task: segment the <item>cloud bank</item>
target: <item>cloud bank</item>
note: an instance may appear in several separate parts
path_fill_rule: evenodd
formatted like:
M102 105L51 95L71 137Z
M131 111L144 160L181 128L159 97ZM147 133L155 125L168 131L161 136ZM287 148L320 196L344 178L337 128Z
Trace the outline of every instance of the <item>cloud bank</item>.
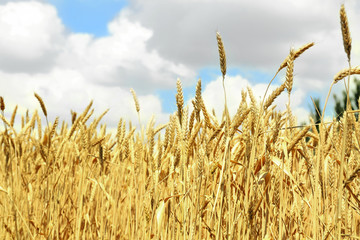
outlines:
M98 115L110 107L110 111L105 118L108 125L115 126L121 116L137 123L137 117L132 97L128 89L134 88L138 95L141 107L141 118L145 124L153 113L159 122L166 122L169 114L163 111L162 106L168 99L161 99L157 94L158 90L175 89L176 78L180 78L185 86L195 86L200 71L204 68L218 68L218 57L215 34L219 30L224 40L228 66L246 71L258 71L272 76L289 52L290 47L299 47L306 43L315 41L315 46L295 61L295 78L291 104L300 121L305 120L311 95L324 99L333 77L339 70L347 66L345 54L343 50L339 20L340 3L335 1L325 3L309 1L298 2L281 0L253 2L228 0L224 1L190 0L183 1L137 0L129 2L108 25L109 36L96 37L90 33L81 33L71 32L63 23L54 6L44 1L0 1L0 83L2 87L0 91L6 102L8 116L16 104L21 105L20 111L39 109L38 103L33 96L34 91L42 96L52 117L59 116L63 119L70 119L70 109L81 112L92 98ZM240 74L227 76L226 81L230 110L235 111L239 103L241 90L247 86L251 86L256 97L262 97L269 79L247 79ZM203 82L204 98L207 105L221 115L223 104L220 70L218 76ZM356 14L360 7L356 1L346 1L346 7L353 39L353 65L358 65L360 49L360 34L356 29L360 19ZM284 102L287 102L287 94L282 94L277 103L280 109L284 109ZM271 87L275 90L285 73L280 73L280 80ZM342 91L341 87L335 88L335 92Z

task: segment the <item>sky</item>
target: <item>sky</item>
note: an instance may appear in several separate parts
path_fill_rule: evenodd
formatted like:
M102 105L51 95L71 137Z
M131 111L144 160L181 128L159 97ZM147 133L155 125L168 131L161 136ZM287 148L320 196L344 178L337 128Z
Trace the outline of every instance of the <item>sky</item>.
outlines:
M315 42L314 46L296 60L294 66L294 85L291 97L291 108L299 122L307 121L311 104L311 97L320 98L323 105L335 74L349 65L343 48L339 18L340 5L344 3L348 16L353 43L352 54L352 66L358 66L360 61L360 5L357 1L263 0L257 1L217 0L30 0L0 0L0 95L4 98L6 106L5 115L10 117L15 105L19 106L18 114L41 109L34 95L34 91L43 98L51 121L57 116L69 122L71 118L70 110L80 112L94 99L95 116L110 108L104 120L109 127L116 127L120 117L136 123L138 119L130 89L134 89L139 99L141 120L145 125L154 114L157 123L165 123L176 109L175 96L177 78L182 81L185 99L190 106L198 79L202 79L202 91L206 106L209 110L213 109L218 116L222 115L224 100L216 37L217 30L221 35L225 46L228 70L225 83L230 113L234 115L241 99L241 91L250 86L259 101L263 98L266 87L292 47L296 49L310 42ZM284 110L289 96L284 92L276 102L278 110ZM273 90L284 81L285 73L283 69L269 89ZM326 113L330 118L333 114L333 99L331 96ZM338 83L331 92L339 95L345 85ZM18 115L16 122L21 122Z

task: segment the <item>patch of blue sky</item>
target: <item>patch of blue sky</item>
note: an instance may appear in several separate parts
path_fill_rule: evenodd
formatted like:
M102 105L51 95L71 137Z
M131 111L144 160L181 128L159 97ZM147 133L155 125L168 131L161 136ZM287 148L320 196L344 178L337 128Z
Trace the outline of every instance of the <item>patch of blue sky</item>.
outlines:
M258 70L252 69L247 69L233 68L229 68L231 69L227 70L227 75L230 76L234 76L239 75L244 78L248 80L252 85L254 85L258 83L269 83L273 77L275 73L271 73L263 72ZM277 82L277 80L279 76L278 75L274 81L275 82Z
M162 103L162 108L164 112L168 113L172 113L176 111L177 111L176 98L177 91L175 85L173 89L162 90L158 90L156 94L161 99ZM187 103L187 101L195 96L196 84L192 86L183 87L183 92L185 104Z
M108 34L107 24L113 19L114 19L119 12L127 5L127 0L48 0L48 2L56 7L59 16L63 22L65 26L73 32L80 33L88 33L93 35L97 37L107 36Z

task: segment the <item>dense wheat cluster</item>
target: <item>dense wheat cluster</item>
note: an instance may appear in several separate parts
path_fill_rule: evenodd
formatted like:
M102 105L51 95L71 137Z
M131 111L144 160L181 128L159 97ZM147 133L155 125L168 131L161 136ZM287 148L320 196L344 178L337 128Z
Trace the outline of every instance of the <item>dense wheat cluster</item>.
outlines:
M349 106L340 121L322 122L317 127L310 117L310 125L298 127L289 106L285 112L276 111L273 102L286 88L290 99L297 58L315 44L309 43L298 49L292 49L280 67L278 73L284 68L285 81L281 86L258 102L250 89L240 90L242 99L235 115L230 118L224 98L224 116L219 118L206 108L201 92L201 80L198 81L192 107L184 106L184 102L181 81L177 80L177 112L171 115L167 124L156 126L153 120L138 130L123 118L119 120L116 136L109 133L105 125L98 125L107 111L90 122L94 110L91 102L82 113L72 112L72 121L69 125L58 118L48 120L48 113L53 109L46 109L46 102L36 93L34 100L39 102L42 111L27 112L22 118L20 130L14 128L17 106L13 111L11 119L5 118L6 99L0 98L2 129L0 135L0 239L337 239L352 238L360 235L360 180L357 176L360 172L360 121ZM341 70L335 77L331 86L354 74L359 74L359 68L350 68L351 39L345 9L342 5L340 12L340 19L349 69ZM225 92L226 78L226 55L221 36L217 33L221 69ZM140 122L141 107L133 90L133 95ZM41 122L41 115L46 116L46 123Z

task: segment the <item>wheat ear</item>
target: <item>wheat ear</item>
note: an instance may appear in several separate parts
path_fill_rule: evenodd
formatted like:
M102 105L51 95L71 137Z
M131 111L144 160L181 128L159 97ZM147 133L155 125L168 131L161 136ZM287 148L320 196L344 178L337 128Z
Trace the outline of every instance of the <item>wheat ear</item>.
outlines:
M77 116L77 113L71 110L71 119L72 125L75 121Z
M201 99L201 109L203 113L205 121L207 127L210 128L214 130L215 128L211 122L210 119L209 115L206 109L206 107L204 103L203 99Z
M132 87L130 90L130 91L132 94L136 109L137 115L138 113L138 118L139 124L141 127L140 112L140 106L136 93Z
M49 135L49 139L53 139L52 138L56 130L56 128L58 125L59 121L59 117L56 117L56 118L54 122Z
M0 96L0 107L1 111L4 111L5 109L5 105L4 100L2 96Z
M222 72L222 82L224 94L224 102L225 100L224 112L227 120L226 128L226 132L228 132L228 128L230 123L230 118L227 106L227 97L225 88L225 84L226 66L226 56L223 42L220 34L217 31L216 35L218 46L219 55L221 72Z
M133 91L135 90L131 88L130 91L131 92L135 103L136 110L139 114L140 108L140 107L138 99L135 91Z
M342 70L335 75L334 80L334 84L346 77L350 75L359 74L360 74L360 67L356 67L354 68L348 69L350 68L344 69Z
M84 124L88 119L89 118L85 116L88 114L88 113L93 104L93 100L91 100L89 104L85 109L83 112L78 118L83 119L84 119L83 122Z
M269 96L264 104L264 111L266 111L266 110L274 101L285 89L286 88L285 84L282 84L281 86L274 90L270 96Z
M306 134L309 131L310 127L311 126L308 126L306 127L302 130L299 132L298 133L293 139L288 146L287 151L290 152L295 146Z
M176 84L177 86L176 102L178 110L178 114L180 125L182 125L182 118L184 102L183 93L181 82L181 81L182 80L178 79Z
M201 79L199 79L196 86L196 92L194 105L195 111L195 116L197 121L200 121L200 114L202 98L201 95Z
M19 105L16 105L12 114L10 123L12 127L13 126L14 126L15 117L17 112L18 106Z
M11 125L5 117L5 115L4 117L1 113L0 116L1 119L4 123L5 124L10 127L13 127Z
M345 182L344 184L344 188L348 185L359 175L360 171L360 167L358 167Z
M294 55L295 53L293 49L291 49L290 52L287 62L287 67L286 78L285 85L287 89L289 95L290 95L292 90L293 84L293 79L294 61Z
M327 104L333 85L335 84L344 78L348 76L356 74L360 74L360 68L358 67L353 68L349 67L349 68L341 70L341 71L336 74L328 92L327 98L326 98L324 106L322 113L322 119L323 119ZM347 87L346 89L347 93L347 97L349 96ZM348 102L349 104L349 101Z
M314 46L314 42L313 42L306 44L301 47L296 51L295 50L294 56L294 60L300 56L300 55L311 47ZM289 56L287 56L287 58L283 61L278 70L278 72L282 69L286 67L287 65L287 61L288 63Z
M47 111L44 103L42 98L36 93L34 93L34 95L37 99L45 116L46 118L47 116Z
M7 129L6 125L7 124L10 126L8 123L8 122L5 118L4 115L5 105L4 100L2 96L0 96L0 103L1 117L2 117L4 122L4 126L5 130ZM6 120L6 122L5 124L5 120ZM11 126L12 128L12 125Z
M343 39L343 43L344 49L347 55L348 60L350 63L350 57L351 59L350 53L351 55L352 40L350 34L349 26L347 16L345 9L344 4L341 5L340 14L340 19L342 34Z
M223 77L226 75L226 56L224 47L222 39L220 34L217 31L216 35L218 46L219 55L220 59L220 66Z

